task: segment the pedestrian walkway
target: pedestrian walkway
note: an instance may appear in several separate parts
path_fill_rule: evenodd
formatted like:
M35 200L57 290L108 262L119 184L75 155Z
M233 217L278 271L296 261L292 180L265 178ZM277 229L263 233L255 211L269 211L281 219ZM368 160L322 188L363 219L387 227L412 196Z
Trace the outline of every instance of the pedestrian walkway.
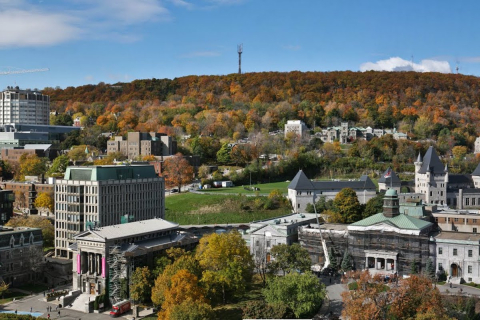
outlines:
M460 294L470 296L476 296L480 297L480 289L465 285L457 284L453 284L450 288L450 284L446 283L447 284L437 286L439 289L441 293L453 294L457 295Z

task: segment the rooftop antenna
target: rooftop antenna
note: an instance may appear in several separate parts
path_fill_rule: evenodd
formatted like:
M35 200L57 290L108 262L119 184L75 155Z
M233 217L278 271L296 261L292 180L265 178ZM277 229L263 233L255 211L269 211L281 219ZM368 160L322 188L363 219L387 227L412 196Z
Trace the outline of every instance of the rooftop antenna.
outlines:
M238 73L240 74L242 73L241 70L241 55L243 51L243 44L239 44L237 47L237 51L239 56L239 69Z
M459 62L457 59L456 64L456 66L455 71L456 69L456 74L459 74Z

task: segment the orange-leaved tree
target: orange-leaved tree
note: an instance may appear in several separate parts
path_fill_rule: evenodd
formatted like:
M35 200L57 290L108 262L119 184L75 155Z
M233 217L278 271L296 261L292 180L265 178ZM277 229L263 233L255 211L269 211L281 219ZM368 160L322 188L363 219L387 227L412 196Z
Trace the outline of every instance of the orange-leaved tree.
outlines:
M174 156L170 157L164 161L164 168L163 175L165 179L167 187L172 188L170 187L178 186L179 192L181 191L181 187L186 184L190 183L193 179L193 168L180 152Z
M177 309L184 304L191 306L197 305L198 311L202 311L206 315L211 315L212 310L205 296L203 289L198 284L198 278L186 270L182 269L173 276L171 280L171 285L164 293L164 301L161 310L158 314L158 319L172 319L172 312L178 313L182 311ZM198 308L199 305L202 308Z

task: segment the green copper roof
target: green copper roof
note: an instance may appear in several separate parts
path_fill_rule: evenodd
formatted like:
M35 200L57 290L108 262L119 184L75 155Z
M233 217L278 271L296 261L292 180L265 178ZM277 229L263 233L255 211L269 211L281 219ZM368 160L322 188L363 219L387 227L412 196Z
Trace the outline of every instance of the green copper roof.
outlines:
M351 226L371 226L376 224L385 223L391 225L400 229L420 230L432 224L429 222L412 217L402 214L391 218L389 217L385 217L382 212L374 215L364 219L351 224Z
M99 166L77 167L67 167L64 180L100 181L111 180L139 179L144 178L151 178L158 177L152 165L141 165L125 166L120 165L118 166Z
M397 196L397 191L394 189L390 189L386 191L385 196Z

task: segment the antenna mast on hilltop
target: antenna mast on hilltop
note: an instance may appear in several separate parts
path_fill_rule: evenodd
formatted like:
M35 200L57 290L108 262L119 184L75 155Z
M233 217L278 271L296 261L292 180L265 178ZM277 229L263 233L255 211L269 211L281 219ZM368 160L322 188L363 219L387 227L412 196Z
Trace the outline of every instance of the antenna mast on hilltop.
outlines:
M237 46L237 50L239 57L239 69L238 73L241 74L241 55L243 51L243 44L241 44Z

